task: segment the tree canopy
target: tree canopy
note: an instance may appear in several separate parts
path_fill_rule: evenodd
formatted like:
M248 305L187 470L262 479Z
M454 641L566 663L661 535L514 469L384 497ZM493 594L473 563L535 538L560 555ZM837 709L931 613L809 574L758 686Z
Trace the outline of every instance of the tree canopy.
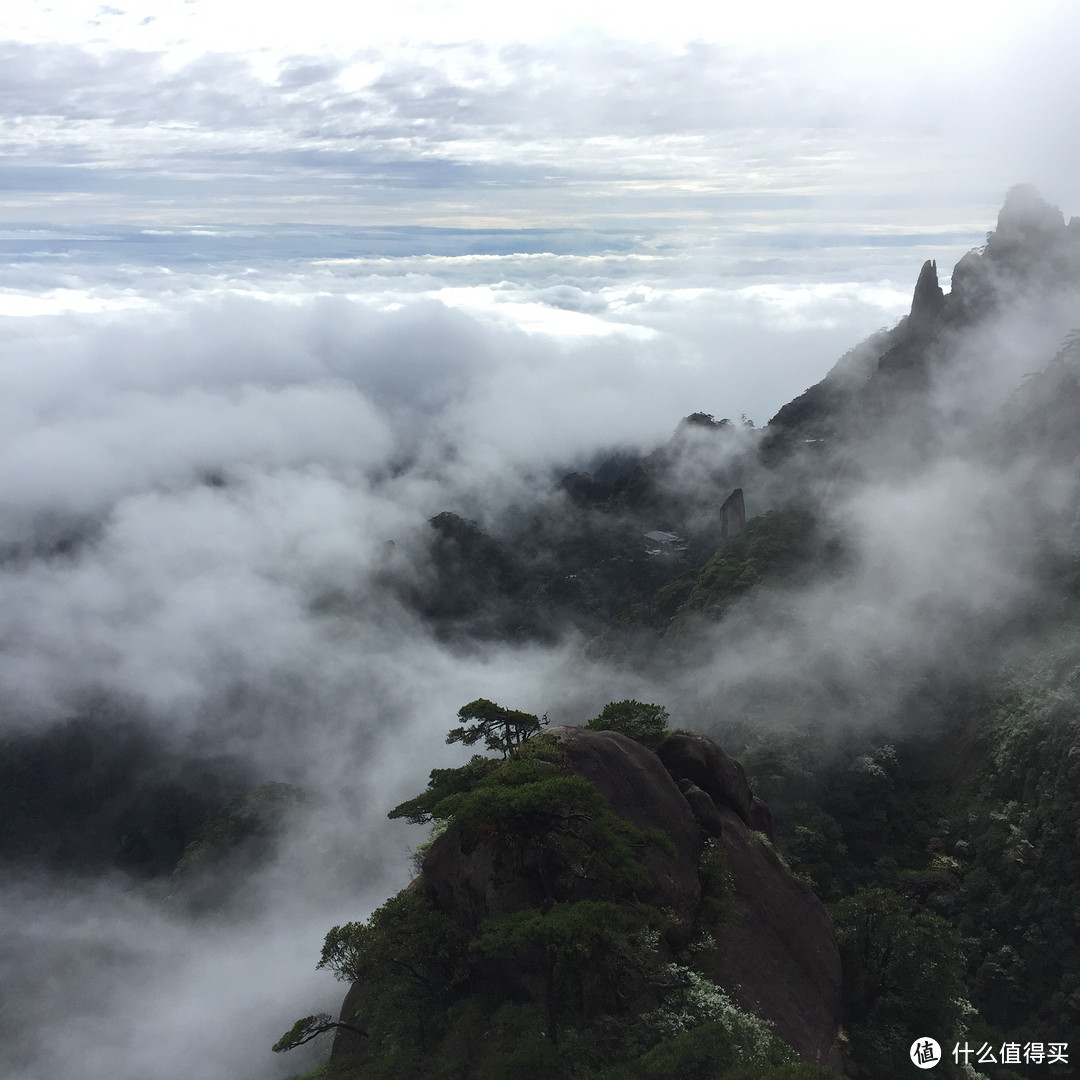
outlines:
M470 747L482 739L489 750L499 752L504 757L509 756L543 726L541 720L535 715L512 709L507 709L490 700L481 698L467 704L458 710L458 717L467 724L451 729L446 738L447 743L460 742Z
M601 731L610 730L627 736L645 744L650 745L663 737L666 732L669 715L667 710L659 705L630 699L622 701L608 703L597 717L590 719L587 723L588 730Z

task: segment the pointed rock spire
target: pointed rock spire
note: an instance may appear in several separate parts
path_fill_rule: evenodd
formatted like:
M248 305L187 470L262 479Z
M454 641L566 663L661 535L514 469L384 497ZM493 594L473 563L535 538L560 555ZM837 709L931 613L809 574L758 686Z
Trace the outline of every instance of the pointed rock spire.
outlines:
M915 287L909 320L909 324L914 331L924 329L934 322L944 307L945 300L943 291L939 283L935 260L927 260L923 265Z
M742 488L735 488L721 506L721 539L723 543L739 534L745 526L745 513L744 494Z

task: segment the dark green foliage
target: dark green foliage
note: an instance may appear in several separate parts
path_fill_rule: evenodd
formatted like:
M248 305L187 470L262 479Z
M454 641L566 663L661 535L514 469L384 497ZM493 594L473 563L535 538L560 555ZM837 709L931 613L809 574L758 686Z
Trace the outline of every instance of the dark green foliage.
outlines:
M786 850L792 863L804 877L810 880L819 896L826 900L838 900L843 893L838 870L847 864L848 851L844 839L844 831L839 822L824 810L804 802L795 805L792 826L786 838Z
M698 872L702 895L700 918L711 924L723 921L733 916L734 882L726 856L714 838L710 837L703 842L699 859Z
M515 760L545 762L561 769L565 766L565 758L554 735L547 732L543 732L537 735L532 736L529 740L518 747L514 755Z
M533 846L547 868L553 899L565 899L574 889L573 879L589 880L593 889L630 896L648 886L648 876L637 855L649 843L662 848L672 842L665 836L645 834L611 812L598 790L582 777L565 773L555 743L542 735L520 746L516 757L506 760L474 758L460 770L433 770L428 791L398 806L389 815L417 821L436 820L468 831L491 830L492 840L522 853L524 844Z
M607 703L600 715L589 720L586 725L588 729L596 731L610 730L629 737L647 746L654 746L667 732L668 710L658 705L629 699L623 701Z
M428 790L400 804L388 813L390 819L403 818L413 823L425 823L439 817L436 811L440 804L451 795L471 790L481 779L499 766L499 761L474 754L467 765L454 769L436 769L431 771Z
M319 965L352 984L340 1022L324 1016L305 1017L277 1044L282 1050L332 1029L344 1031L328 1073L343 1080L490 1080L529 1077L575 1080L648 1080L670 1066L688 1075L712 1062L767 1068L791 1060L792 1054L758 1019L737 1009L722 989L669 952L670 917L640 900L652 880L640 858L651 847L673 853L672 840L659 829L640 830L614 814L594 784L568 771L555 739L540 733L504 759L474 758L460 770L433 770L428 791L394 810L394 816L438 821L455 830L463 848L483 842L495 865L535 874L533 904L464 930L439 910L422 877L363 922L333 928L327 935ZM731 879L717 845L706 844L699 873L713 925L730 913ZM660 732L667 713L656 705L622 701L611 711L628 710L631 721ZM647 1057L666 1038L663 1051Z
M322 1013L302 1018L272 1046L272 1051L276 1053L284 1052L300 1046L332 1031L342 1028L352 1031L358 1035L365 1036L365 1033L349 1024L341 1024L328 1014Z
M701 412L696 412L683 418L681 424L693 427L695 426L704 428L709 430L734 427L733 423L730 419L726 418L717 421L712 414Z
M790 1050L777 1040L763 1040L752 1043L740 1041L727 1020L715 1020L694 1027L655 1046L627 1071L627 1077L636 1080L838 1080L838 1074L830 1069L793 1061Z
M511 1051L493 1054L484 1060L476 1074L476 1080L561 1080L569 1075L559 1058L558 1052L552 1041L539 1035L521 1040Z
M427 581L424 588L411 587L411 600L422 613L433 620L481 620L478 629L482 629L485 615L490 616L490 608L509 598L517 597L525 581L524 570L508 546L483 532L477 524L450 512L444 512L429 520Z
M774 812L778 840L794 868L831 901L844 947L849 1055L855 1076L889 1075L886 1044L905 1054L904 1039L920 1021L928 1032L941 1032L950 1018L962 1041L1001 1043L1054 1039L1080 1041L1080 956L1076 924L1080 903L1080 850L1072 840L1080 833L1080 633L1065 630L1032 647L1010 672L973 688L938 693L938 718L929 733L885 743L872 739L830 744L814 732L780 731L776 736L757 736L743 756L756 788L764 792ZM855 949L859 926L879 928L860 936L890 950L887 961L876 948ZM1013 1075L1037 1077L1036 1067L1012 1066ZM1006 1072L983 1066L978 1070L996 1078Z
M552 1043L558 1043L559 1028L565 1015L572 1009L586 1022L613 1004L613 986L625 992L630 984L639 981L651 958L651 950L633 935L642 922L641 913L614 902L584 900L570 903L556 903L540 909L529 909L482 924L473 946L478 953L511 961L518 972L534 971L544 988L545 1030Z
M903 1061L913 1040L932 1031L943 1045L950 1038L962 1038L966 1012L964 966L959 933L948 922L887 889L871 889L849 897L832 907L844 973L845 1014L850 1018L854 1075L876 1077L889 1074L890 1062Z
M430 998L460 982L465 974L465 938L455 924L435 908L420 889L409 889L391 898L364 923L351 923L331 929L326 937L318 967L331 969L339 979L351 982L388 981L406 986L415 997Z
M303 803L303 793L294 786L278 782L266 782L244 796L236 797L212 820L204 826L198 839L187 847L176 868L176 875L190 875L207 870L227 859L234 859L239 849L245 846L248 858L258 858L268 853L270 843L283 826L288 816Z
M598 790L582 777L563 773L550 762L528 758L509 762L483 778L472 790L449 796L437 807L437 814L452 824L469 830L484 825L510 845L532 844L542 850L553 874L551 883L567 890L573 885L565 880L567 874L589 880L592 888L631 896L648 885L648 876L634 849L648 844L647 836L611 812Z
M328 1014L315 1014L298 1019L294 1024L271 1048L273 1052L277 1053L287 1051L303 1044L312 1036L312 1031L319 1035L326 1030L325 1024L333 1019Z
M670 581L657 590L651 601L649 616L651 624L658 627L664 626L671 621L690 597L697 579L696 572L682 575Z
M669 835L661 827L651 826L641 831L641 836L643 840L672 858L677 857L677 847Z
M236 792L246 790L253 783L246 768L229 759L171 745L136 721L119 717L105 704L87 715L65 721L42 731L10 732L0 737L0 862L34 862L67 873L97 873L117 869L143 879L171 873L187 847Z
M460 708L457 716L468 724L452 729L447 736L447 743L461 742L469 747L482 739L489 750L498 752L504 757L510 755L541 729L541 721L537 716L516 710L506 709L487 699L478 699Z
M637 1073L643 1080L713 1080L738 1061L738 1053L732 1042L730 1033L724 1024L715 1021L694 1028L656 1046L641 1059Z
M763 1072L759 1067L737 1068L724 1074L723 1080L838 1080L839 1074L831 1069L803 1062L783 1064L773 1067L766 1067Z
M810 880L823 899L832 900L874 886L897 888L897 873L927 869L929 845L941 827L940 821L947 812L951 762L938 743L922 738L889 744L865 737L842 744L818 728L800 731L784 727L775 733L758 735L742 756L754 788L772 809L778 839L794 870Z
M779 581L805 571L810 564L817 565L819 550L822 546L815 517L807 509L794 508L785 510L775 510L747 522L745 529L716 552L701 571L681 610L720 617L738 596L766 581Z
M573 815L581 816L601 807L600 798L594 787L580 777L559 774L545 763L515 762L486 778L472 790L449 796L440 806L440 815L466 828L482 824L491 824L525 836L532 835L565 822Z
M514 956L538 950L563 960L589 961L614 945L617 938L630 932L635 922L628 910L613 902L603 901L580 901L573 903L556 903L545 909L527 909L481 925L474 947L481 953L494 956Z
M393 1049L403 1041L421 1053L433 1038L440 1037L440 1020L455 991L469 976L466 937L452 921L436 909L420 889L408 889L389 900L364 923L355 922L332 928L326 937L318 966L330 969L340 979L354 983L358 993L351 1015L341 1018L354 1029L370 1033L370 1053L377 1055Z
M986 710L979 741L981 768L968 789L964 810L950 822L949 853L957 861L961 876L957 921L963 935L972 940L973 998L989 1022L1023 1040L1040 1038L1039 1031L1054 1030L1056 1040L1080 1041L1080 945L1076 931L1080 902L1080 751L1080 636L1074 631L1054 641L1019 667Z

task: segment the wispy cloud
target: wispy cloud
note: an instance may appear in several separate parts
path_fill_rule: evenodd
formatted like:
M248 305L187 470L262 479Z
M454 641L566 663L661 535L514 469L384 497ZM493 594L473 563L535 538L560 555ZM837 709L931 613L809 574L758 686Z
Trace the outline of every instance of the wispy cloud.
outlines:
M481 41L335 54L205 50L194 55L41 41L2 44L4 185L12 193L68 194L71 215L120 216L119 208L164 220L212 209L224 220L347 220L360 212L367 220L526 224L591 224L638 216L690 221L752 209L760 222L827 221L828 198L861 198L895 213L951 175L968 219L1014 180L1019 162L1009 143L1034 151L1027 117L1038 109L1043 137L1038 152L1058 183L1065 184L1067 114L1056 106L1073 84L1059 44L1048 62L1033 66L1030 44L989 72L966 68L862 66L839 52L736 47L702 40L673 48L595 34L548 42L498 44ZM27 219L26 200L7 196L7 214ZM941 109L941 101L961 102L963 109ZM1033 160L1026 175L1043 172Z

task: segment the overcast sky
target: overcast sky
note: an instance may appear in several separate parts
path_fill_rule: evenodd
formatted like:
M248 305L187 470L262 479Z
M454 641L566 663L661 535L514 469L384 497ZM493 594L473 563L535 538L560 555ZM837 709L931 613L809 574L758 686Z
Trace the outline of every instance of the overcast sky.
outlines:
M10 222L318 222L501 227L720 228L774 232L984 230L1005 189L1022 179L1038 184L1053 203L1080 205L1080 144L1075 129L1077 21L1072 3L1039 0L1029 3L912 0L899 8L833 0L812 5L784 0L735 5L548 1L531 5L481 1L348 6L326 0L283 5L234 0L138 0L107 5L78 0L7 0L0 22L1 217Z
M668 384L641 439L654 438L694 408L763 421L826 371L845 348L905 313L921 261L936 257L945 278L959 255L983 240L1010 185L1031 181L1068 214L1080 209L1078 24L1071 2L910 2L898 9L837 0L812 5L778 0L746 5L462 2L348 6L321 0L278 6L235 0L137 0L133 3L7 0L0 28L0 317L172 306L190 295L240 291L278 299L328 291L382 309L430 298L484 320L570 340L612 335L667 358ZM560 260L506 260L516 253L555 254Z

